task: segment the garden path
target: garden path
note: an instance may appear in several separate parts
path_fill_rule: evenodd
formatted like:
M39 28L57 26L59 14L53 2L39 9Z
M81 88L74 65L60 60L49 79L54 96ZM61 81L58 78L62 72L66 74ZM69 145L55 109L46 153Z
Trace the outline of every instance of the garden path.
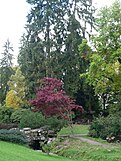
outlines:
M72 134L70 135L59 135L62 137L67 137L76 138L80 140L88 143L93 145L97 145L101 146L105 148L121 148L120 146L115 146L107 144L101 143L97 141L92 140L88 138L84 138L83 136L87 136L87 134Z

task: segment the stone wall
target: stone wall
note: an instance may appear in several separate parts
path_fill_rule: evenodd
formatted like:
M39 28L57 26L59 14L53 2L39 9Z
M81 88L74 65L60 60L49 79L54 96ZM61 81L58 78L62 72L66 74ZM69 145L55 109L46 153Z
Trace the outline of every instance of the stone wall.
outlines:
M20 130L20 131L25 133L28 139L29 145L32 149L37 150L42 150L42 146L45 144L46 144L51 141L53 137L54 138L56 137L56 133L52 130L47 130L47 128L41 127L43 128L34 129L28 128L24 128Z

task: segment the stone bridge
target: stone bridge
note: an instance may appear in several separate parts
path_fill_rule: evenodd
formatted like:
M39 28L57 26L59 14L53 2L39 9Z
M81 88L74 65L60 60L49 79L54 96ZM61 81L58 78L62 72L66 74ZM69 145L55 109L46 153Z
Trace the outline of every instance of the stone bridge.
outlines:
M32 149L36 150L40 150L41 149L42 151L42 147L45 143L46 144L51 141L57 136L55 132L52 130L47 130L47 128L43 128L45 127L41 128L35 129L28 128L24 128L20 130L20 131L25 133L28 139L29 145Z

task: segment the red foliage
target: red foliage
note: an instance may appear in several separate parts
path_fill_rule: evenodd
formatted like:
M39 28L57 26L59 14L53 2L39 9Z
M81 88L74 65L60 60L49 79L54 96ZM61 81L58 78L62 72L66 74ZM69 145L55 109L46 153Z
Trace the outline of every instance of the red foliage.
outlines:
M37 91L36 95L36 99L29 101L34 107L35 108L34 111L40 111L46 116L51 116L56 115L60 116L60 117L65 119L69 119L69 118L71 114L72 109L76 109L82 112L83 110L83 108L82 107L75 104L75 101L69 98L62 89L63 83L59 80L55 78L44 78L42 79L42 83L43 87L42 88L38 88Z

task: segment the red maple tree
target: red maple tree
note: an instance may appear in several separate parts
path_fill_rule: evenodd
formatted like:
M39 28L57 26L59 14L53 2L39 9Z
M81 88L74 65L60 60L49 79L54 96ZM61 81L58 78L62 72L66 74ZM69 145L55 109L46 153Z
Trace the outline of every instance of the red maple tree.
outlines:
M36 97L34 100L29 101L33 106L34 107L34 111L40 111L46 116L51 116L56 115L60 117L65 119L70 120L70 117L72 113L72 110L75 109L81 112L83 111L83 110L82 106L76 105L74 100L70 99L65 93L63 89L62 91L63 82L55 78L47 78L47 77L42 79L42 88L38 88L37 90Z

